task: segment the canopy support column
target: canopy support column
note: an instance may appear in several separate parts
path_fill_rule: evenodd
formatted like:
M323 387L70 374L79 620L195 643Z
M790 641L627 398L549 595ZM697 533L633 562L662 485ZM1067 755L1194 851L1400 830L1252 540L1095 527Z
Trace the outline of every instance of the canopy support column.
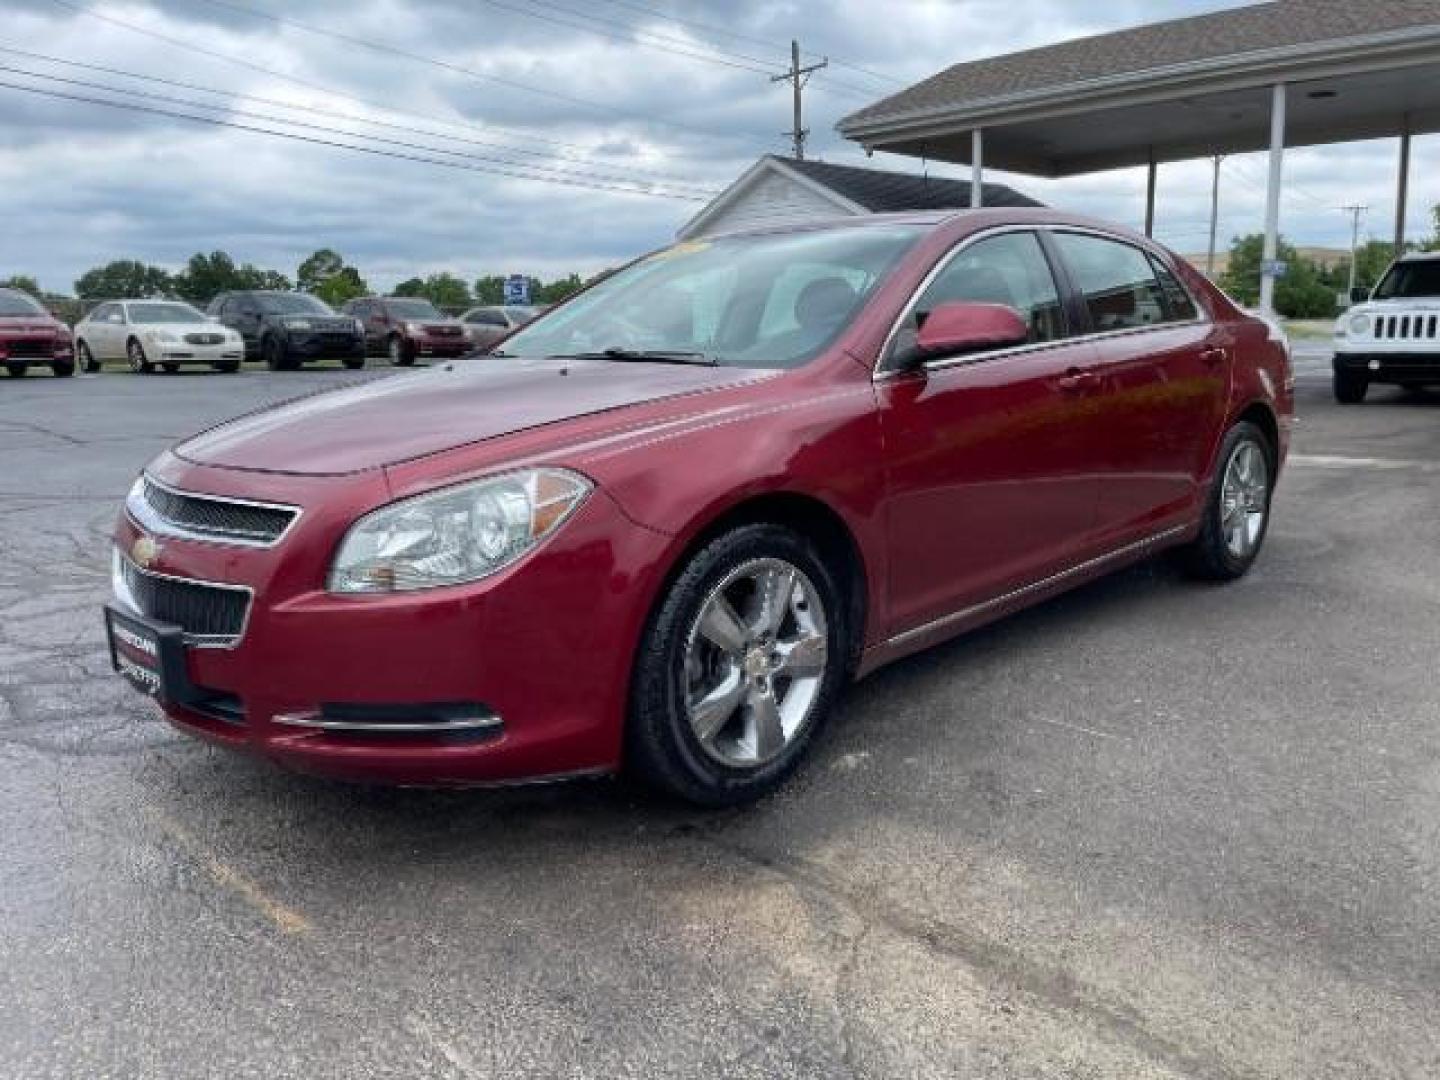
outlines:
M1155 208L1157 176L1157 164L1153 147L1149 150L1147 182L1144 232L1147 238L1153 238L1154 232Z
M1271 118L1271 134L1268 173L1265 225L1260 293L1260 310L1273 316L1275 277L1273 270L1278 248L1281 184L1285 138L1286 114L1286 85L1278 82L1272 89Z
M1396 257L1403 253L1405 241L1411 142L1411 121L1409 113L1405 113L1403 120L1400 141L1399 170L1394 240L1394 253Z
M970 200L970 208L981 208L983 204L983 129L976 128L971 133L972 173Z

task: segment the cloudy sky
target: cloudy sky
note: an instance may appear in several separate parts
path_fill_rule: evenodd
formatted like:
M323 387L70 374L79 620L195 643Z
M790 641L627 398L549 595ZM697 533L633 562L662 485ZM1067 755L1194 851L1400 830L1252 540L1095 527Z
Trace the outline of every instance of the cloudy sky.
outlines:
M659 243L762 153L787 150L789 91L765 75L784 66L790 38L833 62L806 90L812 156L861 165L865 158L832 130L839 117L954 62L1230 5L1208 0L713 0L0 0L0 275L32 273L50 290L68 292L80 272L114 258L135 257L177 269L193 251L217 249L288 274L317 247L335 247L378 288L425 272L587 274ZM1366 234L1388 238L1394 210L1395 143L1375 142L1296 152L1288 159L1283 231L1298 244L1348 244L1349 222L1337 206L1367 202ZM998 177L1053 204L1137 225L1143 212L1143 172L1129 170L1061 181ZM1182 251L1204 251L1208 218L1209 164L1161 166L1158 237ZM1223 175L1221 237L1260 229L1265 161L1253 155L1227 159ZM1415 140L1410 230L1428 233L1428 206L1440 198L1428 178L1440 175L1440 139ZM289 139L175 118L175 111L292 135ZM425 161L405 160L300 141L359 143ZM913 170L914 161L879 155L875 165ZM96 100L144 105L153 112L119 111Z

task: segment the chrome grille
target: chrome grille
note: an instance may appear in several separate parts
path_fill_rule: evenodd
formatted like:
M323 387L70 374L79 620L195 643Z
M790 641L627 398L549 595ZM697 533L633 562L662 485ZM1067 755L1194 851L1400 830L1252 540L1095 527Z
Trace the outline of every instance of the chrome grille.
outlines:
M12 358L51 358L54 352L55 344L54 339L16 339L18 340L0 341L0 351L5 353Z
M460 337L463 333L463 327L444 325L433 325L427 327L427 331L432 335L438 337Z
M143 482L143 505L139 523L160 534L263 546L276 544L299 515L298 508L265 504L182 492L160 485L147 476Z
M137 613L183 630L188 644L213 647L224 647L234 644L243 635L251 600L250 590L240 586L220 585L158 574L142 569L116 549L113 555L114 590L118 599Z
M223 343L225 339L223 335L218 333L187 333L185 336L185 341L190 344L201 345L217 345Z

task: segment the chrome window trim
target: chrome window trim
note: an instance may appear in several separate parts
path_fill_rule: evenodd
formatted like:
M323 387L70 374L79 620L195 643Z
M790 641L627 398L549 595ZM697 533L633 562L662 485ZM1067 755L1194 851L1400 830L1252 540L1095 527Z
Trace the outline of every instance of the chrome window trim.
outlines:
M1011 224L997 226L969 235L952 248L921 281L895 319L881 346L872 375L872 382L881 382L912 374L919 369L899 369L883 368L901 328L933 281L958 257L973 244L992 237L1017 232L1037 234L1064 232L1088 235L1128 245L1149 257L1150 251L1129 239L1093 227L1049 224ZM1167 321L1151 325L1071 335L1046 341L988 350L927 362L920 366L925 371L935 371L1075 344L1104 340L1124 335L1142 334L1188 326L1208 325L1213 321L1180 275L1167 266L1190 298L1197 312L1195 319ZM1055 283L1063 307L1067 299L1061 281L1056 278Z
M1184 532L1187 526L1179 525L1156 533L1027 584L953 612L892 636L887 640L886 645L899 645L1028 595L1040 591L1110 562L1115 561L1153 546Z
M262 540L196 531L163 517L149 505L142 495L139 506L133 506L128 498L125 505L127 514L137 526L156 535L216 545L266 549L278 546L293 529L305 512L302 507L289 504L272 503L184 490L164 483L145 472L142 476L143 481L175 496L257 509L291 513L291 519L273 540Z
M112 590L117 600L132 613L142 619L151 619L136 602L120 569L122 563L141 576L154 580L162 580L188 585L195 585L244 594L247 598L240 628L235 635L204 635L184 633L184 643L192 648L233 650L245 638L254 604L255 590L246 586L167 574L145 569L132 560L117 546L112 546Z

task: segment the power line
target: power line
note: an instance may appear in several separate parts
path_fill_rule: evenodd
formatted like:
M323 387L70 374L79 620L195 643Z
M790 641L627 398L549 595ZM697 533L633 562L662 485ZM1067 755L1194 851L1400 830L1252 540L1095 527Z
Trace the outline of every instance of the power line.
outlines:
M768 48L773 47L769 41L755 36L742 34L735 31L708 23L675 15L652 6L632 0L602 0L607 4L658 17L679 25L686 25L712 33ZM907 85L906 80L870 69L846 60L828 57L833 66L845 68L878 80L901 86ZM803 54L807 59L816 54Z
M562 156L551 150L539 150L510 143L476 139L445 132L417 128L412 124L403 125L241 92L225 91L197 84L71 60L0 45L0 53L8 53L58 65L223 97L231 100L248 101L312 115L448 140L552 161L577 162L581 159ZM675 187L687 187L704 190L701 186L687 179L633 166L623 166L626 172L661 180ZM457 124L435 118L431 122L455 129L487 130L473 125ZM102 87L118 93L140 93L113 87ZM37 73L10 69L37 77L51 77ZM614 168L597 162L599 168ZM190 102L195 107L212 107Z
M310 136L138 104L104 99L39 88L0 80L0 87L40 96L102 106L115 109L176 118L217 127L239 130L328 148L348 150L369 155L437 166L447 168L600 191L668 198L682 201L699 202L708 201L705 197L661 190L618 186L557 177L540 178L500 167L476 165Z
M67 0L50 0L50 2L80 14L177 47L188 52L209 57L314 91L381 110L397 116L404 116L481 131L490 130L515 131L498 125L480 126L468 123L459 124L383 104L238 57L212 49L98 12ZM526 133L522 137L538 143L589 152L589 148L532 134Z
M608 184L634 186L644 190L642 183L629 177L600 173L586 173L551 165L543 166L490 155L476 154L306 122L287 117L249 111L226 104L213 104L162 94L133 90L0 64L0 71L63 84L156 101L184 108L226 112L236 116L349 138L362 139L389 146L505 166L512 169L524 170L525 179L548 180L557 175ZM712 198L717 192L693 188L682 192ZM682 193L677 185L666 185L667 190Z
M827 65L828 60L823 60L802 68L798 41L791 40L791 66L787 73L771 76L771 83L790 82L793 90L793 126L791 134L794 158L798 161L804 160L805 148L808 131L803 125L802 108L804 87L813 73L822 69Z
M532 85L505 77L477 71L439 58L399 48L390 43L377 42L325 27L321 27L225 0L198 0L210 6L242 13L314 35L330 38L361 47L389 57L399 57L473 79L495 83L548 97L591 110L613 114L627 120L639 119L700 135L706 138L728 137L658 117L637 117L627 110ZM50 0L68 7L75 7L69 0ZM483 0L497 7L492 0Z

